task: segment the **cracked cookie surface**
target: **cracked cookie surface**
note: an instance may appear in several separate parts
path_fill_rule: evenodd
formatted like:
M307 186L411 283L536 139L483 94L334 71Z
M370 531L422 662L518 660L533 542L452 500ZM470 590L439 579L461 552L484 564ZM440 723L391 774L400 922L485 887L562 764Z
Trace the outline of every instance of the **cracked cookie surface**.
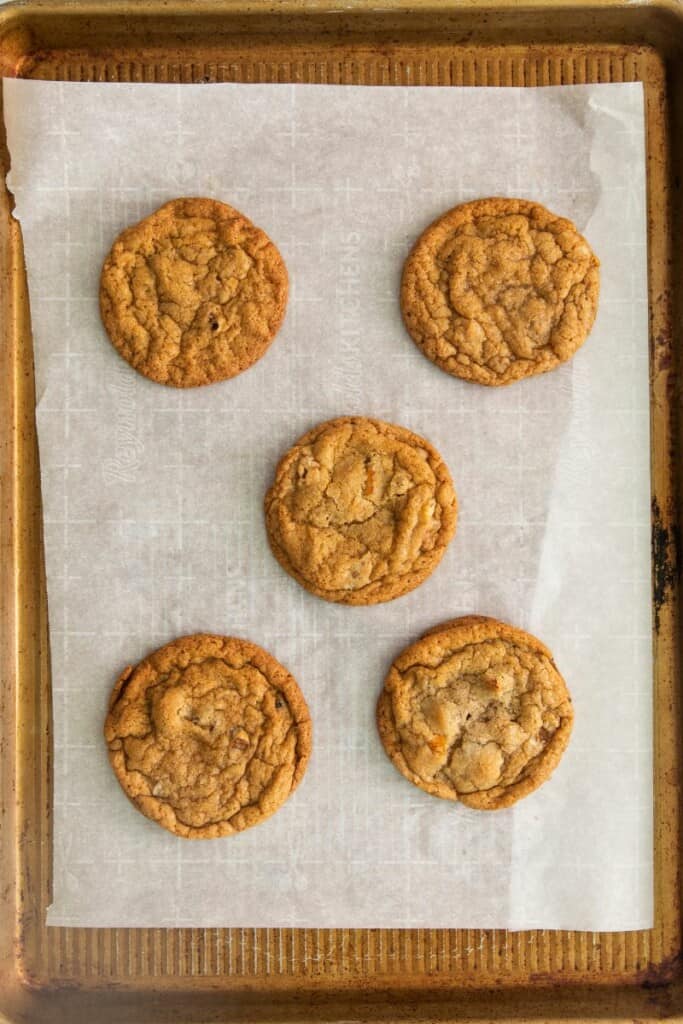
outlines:
M491 618L469 616L441 624L404 651L392 664L377 704L377 724L382 743L393 764L411 782L432 795L461 802L473 808L492 810L510 806L540 786L552 773L567 746L573 723L572 699L548 649L532 635Z
M493 198L464 203L447 212L428 227L416 243L404 266L401 288L401 307L405 325L417 345L429 359L450 374L485 385L502 385L553 369L572 357L591 331L599 297L599 261L571 221L557 216L539 204L519 199Z
M270 816L283 804L304 776L311 748L311 722L306 702L294 678L270 654L248 641L199 633L172 641L122 673L112 692L104 729L111 765L125 793L142 813L176 835L188 838L213 838L243 831Z
M389 601L417 587L436 567L456 529L457 503L451 477L439 453L424 439L406 429L382 421L359 417L343 417L320 424L299 439L280 461L273 484L265 498L266 525L272 551L284 569L309 591L329 601L358 605Z
M104 263L100 283L100 306L102 319L110 339L122 357L141 374L157 382L176 387L194 387L234 377L262 357L284 319L288 290L288 276L282 257L267 235L231 206L206 198L175 199L117 237Z

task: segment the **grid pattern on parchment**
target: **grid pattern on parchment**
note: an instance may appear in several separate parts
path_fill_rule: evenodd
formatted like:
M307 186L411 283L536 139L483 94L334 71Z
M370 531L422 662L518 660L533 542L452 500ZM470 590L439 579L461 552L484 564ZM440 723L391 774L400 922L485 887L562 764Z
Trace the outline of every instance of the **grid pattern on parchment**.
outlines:
M393 163L373 187L354 164L321 168L314 123L291 89L282 132L274 131L272 155L284 173L262 182L253 162L240 184L240 163L211 159L212 133L203 167L195 155L191 92L176 90L163 123L169 159L159 180L135 180L134 166L148 140L102 169L103 179L92 185L81 161L67 160L62 185L54 187L57 156L46 154L42 181L34 181L54 231L53 264L33 289L56 716L56 898L60 900L60 863L86 904L106 865L114 886L107 903L126 885L140 924L149 921L148 878L139 878L137 821L125 835L131 813L101 769L99 718L113 669L177 633L201 627L246 634L273 650L297 674L315 710L318 786L303 840L285 825L285 814L306 815L305 787L273 822L278 853L273 863L297 897L277 910L289 924L312 923L327 907L307 908L299 867L325 868L331 897L340 885L356 886L359 909L369 888L383 886L387 925L423 924L426 872L434 884L426 893L448 924L460 924L458 906L483 880L467 868L456 890L449 830L439 831L440 809L392 777L371 730L372 702L389 657L439 614L482 609L539 629L572 680L585 672L585 649L608 631L623 663L644 685L627 692L621 743L604 750L619 760L619 777L632 794L649 793L649 622L637 615L648 610L648 490L632 486L634 457L647 464L646 294L634 256L605 269L598 342L551 380L496 395L495 416L482 416L475 391L456 384L423 362L402 333L395 304L396 273L411 237L444 205L489 192L533 195L584 224L595 209L595 185L573 121L552 110L552 189L533 172L534 147L547 143L546 127L531 118L526 93L508 93L511 110L499 138L500 167L460 159L443 144L439 163L410 164L423 129L405 89L386 122L405 126L389 133ZM439 574L414 598L366 616L320 605L282 577L266 551L258 509L270 468L283 445L316 419L346 411L366 412L403 422L431 438L451 465L463 503L459 534ZM271 232L295 273L288 324L268 357L245 377L234 403L219 388L203 394L164 394L133 376L105 345L96 312L97 272L109 241L120 228L187 186L227 197ZM251 904L261 891L253 859L263 840L257 832L242 838L243 860L233 846L187 851L165 836L146 834L175 911L158 924L184 924L194 912L182 896L232 865ZM578 545L598 581L606 552L611 582L568 627L537 583L548 549L579 573ZM498 876L527 825L523 811L503 822L467 815L467 856ZM600 520L594 489L577 487L573 474L590 471L602 443L613 453L607 487L623 492L623 514ZM58 138L64 155L81 154L88 141L88 111L74 110L62 91ZM606 199L610 230L620 230L622 210L631 202L643 221L643 184L615 177ZM375 875L366 852L377 807L385 800L387 814L400 823ZM596 422L592 404L578 401L609 368L617 338L622 372ZM627 887L648 871L650 843L641 833L616 870ZM106 828L73 835L65 828L72 800L82 809L106 808ZM555 466L555 486L566 487L562 517L549 523L544 510ZM531 906L534 893L510 888L506 916ZM474 923L500 925L500 890ZM585 446L563 463L562 444L577 428ZM569 879L585 881L586 861L560 861ZM334 646L334 664L345 665L344 693L324 660ZM596 755L577 729L573 750L577 759ZM623 240L637 257L643 223ZM106 587L106 602L92 602L92 579ZM334 124L341 134L355 123L340 110ZM585 542L598 524L604 532L598 550ZM590 704L609 731L607 691L604 706ZM354 806L340 798L338 778L354 793ZM623 666L607 661L600 670L614 680ZM23 223L32 275L31 224ZM392 207L392 232L380 220L386 206ZM98 438L103 409L111 435ZM234 442L247 423L251 432L242 447ZM261 635L264 608L275 625ZM464 110L457 131L473 131ZM121 842L110 847L111 816ZM252 923L243 915L226 922L222 909L219 923ZM88 923L64 911L62 923ZM415 834L429 838L416 856ZM372 650L357 641L366 627ZM320 827L333 813L336 831ZM623 619L624 592L634 597ZM152 499L141 481L156 481ZM389 359L395 376L384 383ZM237 454L225 469L226 450Z

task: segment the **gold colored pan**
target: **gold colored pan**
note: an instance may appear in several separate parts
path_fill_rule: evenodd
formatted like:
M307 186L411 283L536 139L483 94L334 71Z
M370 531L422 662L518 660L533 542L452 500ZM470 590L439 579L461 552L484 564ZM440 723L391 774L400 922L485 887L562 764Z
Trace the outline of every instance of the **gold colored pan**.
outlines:
M51 765L49 652L41 532L41 503L35 432L32 345L21 236L3 183L0 240L0 1020L76 1024L116 1022L303 1021L644 1020L683 1015L680 884L681 712L679 589L676 550L679 486L680 397L677 380L683 303L683 4L677 0L358 0L186 0L34 0L0 6L0 68L3 75L57 80L190 82L261 81L498 86L643 81L646 97L653 499L652 508L655 687L655 927L649 931L618 933L446 930L130 929L45 928L51 881Z

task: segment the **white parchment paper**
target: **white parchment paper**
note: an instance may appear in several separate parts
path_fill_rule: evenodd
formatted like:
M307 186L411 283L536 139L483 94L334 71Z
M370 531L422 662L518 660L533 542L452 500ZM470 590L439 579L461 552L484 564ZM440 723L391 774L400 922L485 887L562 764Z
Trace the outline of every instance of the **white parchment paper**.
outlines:
M55 764L54 899L48 923L70 925L547 927L605 930L652 926L651 665L648 362L643 99L639 84L534 89L379 88L248 85L173 86L47 83L9 80L3 83L13 191L25 241L34 334L54 696ZM315 750L302 786L273 819L237 837L195 843L175 838L141 816L125 798L109 767L101 732L109 690L122 668L173 637L201 630L245 636L267 648L293 672L311 705ZM397 293L402 263L415 238L436 215L461 201L490 195L530 197L575 220L602 260L602 295L595 329L573 361L554 373L502 389L485 389L450 378L421 356L401 324ZM407 783L386 760L374 727L374 705L391 658L429 626L471 611L493 615L533 631L551 647L575 699L576 723L571 745L552 781L512 809L486 814L432 798ZM459 530L436 573L418 590L388 605L352 609L318 601L282 572L267 549L261 502L280 453L316 422L340 414L367 414L403 424L434 442L452 471L460 502ZM99 321L99 268L117 233L178 195L209 195L234 204L270 234L289 264L291 295L285 325L264 359L233 381L187 392L164 388L138 376L114 352Z

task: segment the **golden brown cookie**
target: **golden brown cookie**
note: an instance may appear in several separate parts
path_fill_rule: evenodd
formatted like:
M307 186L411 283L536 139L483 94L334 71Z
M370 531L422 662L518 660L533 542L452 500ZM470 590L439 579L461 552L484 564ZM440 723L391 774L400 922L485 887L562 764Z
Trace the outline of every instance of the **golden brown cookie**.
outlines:
M358 417L344 417L319 424L298 440L279 462L273 484L265 498L266 525L272 551L284 569L309 591L326 600L353 605L365 605L388 601L409 592L425 580L436 567L456 529L457 503L450 475L439 453L424 439L406 429L382 421Z
M305 700L294 678L266 650L243 640L199 633L172 641L122 673L112 692L104 729L111 765L126 794L143 814L177 835L189 838L213 838L238 832L264 821L286 801L303 777L311 749L311 721Z
M574 720L570 695L548 649L537 638L495 619L472 615L441 624L401 653L391 666L377 704L377 721L380 737L390 760L408 780L432 795L461 802L473 808L492 810L510 806L540 786L553 773L567 745Z
M176 387L194 387L234 377L260 359L270 344L284 318L288 292L288 274L280 254L266 234L235 209L215 200L203 198L180 198L167 203L150 216L119 234L104 263L100 285L100 306L103 323L115 348L138 372L155 381Z
M599 261L571 221L555 215L537 203L518 199L490 198L458 205L431 224L419 238L404 266L401 290L401 305L404 321L414 341L427 357L454 376L486 385L504 385L529 376L549 371L572 357L585 340L593 325L599 296Z

